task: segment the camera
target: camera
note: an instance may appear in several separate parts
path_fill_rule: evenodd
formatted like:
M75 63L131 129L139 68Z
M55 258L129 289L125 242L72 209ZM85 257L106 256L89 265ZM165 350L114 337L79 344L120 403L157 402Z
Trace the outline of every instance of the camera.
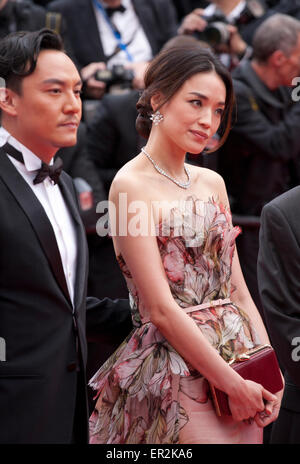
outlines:
M229 24L224 14L220 10L216 9L214 15L207 17L202 15L202 17L207 23L206 28L201 32L195 32L194 35L197 39L206 42L212 46L215 46L223 44L228 44L230 36L227 26ZM241 25L246 24L253 20L260 18L266 13L266 9L263 3L259 0L247 0L246 4L239 17L235 19L234 25L238 27Z
M95 79L106 83L107 91L109 91L112 86L116 86L121 89L127 89L132 88L132 82L134 78L134 72L130 69L126 69L123 65L119 64L120 65L113 65L111 69L98 70L95 74Z
M201 17L208 23L204 30L200 32L196 31L193 35L199 40L206 42L212 46L223 44L227 44L229 42L230 34L227 27L228 22L223 14L217 11L214 15L209 17L203 16Z

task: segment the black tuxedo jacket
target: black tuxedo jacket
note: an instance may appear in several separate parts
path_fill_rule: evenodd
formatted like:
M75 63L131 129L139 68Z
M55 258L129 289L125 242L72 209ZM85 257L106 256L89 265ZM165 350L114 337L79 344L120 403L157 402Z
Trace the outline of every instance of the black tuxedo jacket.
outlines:
M85 367L87 354L86 343L86 308L87 312L87 327L93 334L124 330L124 337L131 328L127 300L116 302L86 297L88 257L85 233L77 208L76 196L71 179L67 174L62 173L59 186L73 219L77 237L77 266L74 311L70 300L59 252L53 230L44 210L29 186L15 168L2 149L0 149L0 213L1 217L0 242L0 335L6 342L6 360L0 363L0 443L68 443L72 440L73 426L76 419L77 439L84 442L88 440L87 425L88 419L85 378ZM81 415L74 416L77 405Z
M64 19L67 30L66 33L78 66L81 68L92 62L97 62L106 61L101 42L93 6L92 0L55 0L48 5L49 10L61 13ZM177 34L177 21L175 8L170 0L133 0L133 4L137 15L145 33L148 39L154 56L168 40Z
M273 200L263 208L261 217L260 240L260 246L258 260L258 283L267 326L271 340L278 357L281 367L285 374L286 386L281 408L295 413L295 417L286 421L285 416L281 414L276 424L276 435L292 441L297 434L297 443L300 443L300 346L300 213L300 185Z

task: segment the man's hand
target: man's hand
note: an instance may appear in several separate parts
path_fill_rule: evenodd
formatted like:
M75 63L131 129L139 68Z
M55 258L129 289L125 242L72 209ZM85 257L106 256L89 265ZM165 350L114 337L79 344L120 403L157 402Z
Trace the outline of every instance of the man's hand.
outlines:
M245 52L247 47L247 43L243 40L236 27L232 25L227 24L226 26L229 33L229 40L227 44L222 44L214 46L216 52L221 53L227 53L233 55L237 55L238 57L242 56Z
M93 99L101 99L104 94L106 90L106 85L104 82L96 80L94 76L97 71L106 69L106 64L103 62L95 62L88 65L81 69L81 77L85 84L86 88L86 96Z
M203 9L197 8L190 13L184 18L182 23L178 30L179 35L180 34L190 34L196 31L202 32L205 28L207 26L207 22L202 18L204 11Z
M131 69L134 73L134 78L132 84L133 88L138 90L143 89L144 89L145 84L144 83L144 77L146 69L150 63L146 62L129 62L124 66L128 69Z

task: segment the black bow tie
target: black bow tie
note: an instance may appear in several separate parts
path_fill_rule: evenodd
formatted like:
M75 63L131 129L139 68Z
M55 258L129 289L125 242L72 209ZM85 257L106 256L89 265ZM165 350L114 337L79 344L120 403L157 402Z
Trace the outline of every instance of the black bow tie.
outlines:
M106 15L107 14L110 18L113 14L113 13L117 12L121 12L122 13L126 11L126 8L122 5L119 6L114 8L109 8L111 7L105 8Z
M63 168L63 163L61 158L57 157L53 165L47 165L46 163L42 162L41 168L37 172L37 174L33 181L34 184L37 184L43 182L45 178L50 177L54 184L57 184L58 180ZM11 156L20 162L24 164L23 154L8 143L6 143L2 148Z

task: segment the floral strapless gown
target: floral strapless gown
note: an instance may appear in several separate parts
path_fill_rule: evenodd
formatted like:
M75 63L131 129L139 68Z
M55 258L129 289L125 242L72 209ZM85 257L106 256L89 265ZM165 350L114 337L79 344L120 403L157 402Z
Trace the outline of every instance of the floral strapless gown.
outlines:
M225 443L262 443L262 430L254 423L234 422L231 416L217 417L211 400L207 382L204 377L184 360L173 348L154 325L149 321L145 307L141 315L142 306L135 284L123 258L119 255L118 260L128 285L134 329L116 351L90 380L90 386L97 391L97 403L90 419L90 443L132 444ZM182 309L221 299L229 299L232 293L230 279L235 240L240 231L239 227L232 227L230 213L226 208L212 199L206 202L190 197L183 208L174 208L168 221L162 221L157 227L157 239L162 261L173 297ZM240 353L259 344L257 336L246 314L233 303L217 306L212 306L188 313L208 340L227 362L236 353Z

